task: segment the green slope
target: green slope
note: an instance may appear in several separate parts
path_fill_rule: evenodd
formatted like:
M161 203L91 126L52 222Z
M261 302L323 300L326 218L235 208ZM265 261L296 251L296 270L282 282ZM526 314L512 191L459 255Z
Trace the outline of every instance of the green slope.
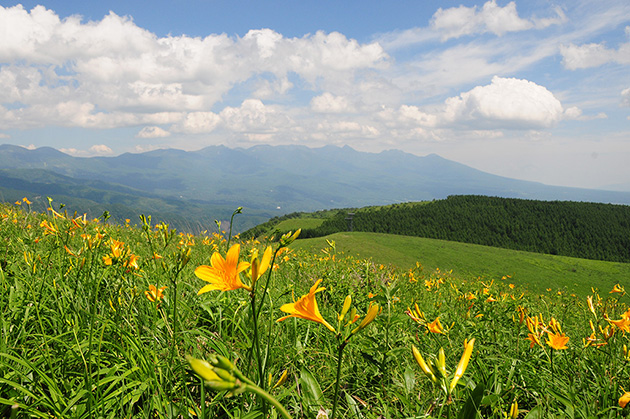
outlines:
M505 275L511 275L510 282L536 293L547 293L549 288L554 292L561 290L583 296L589 295L592 287L598 288L605 294L617 283L627 282L630 277L630 264L592 260L542 254L432 239L384 234L379 233L345 232L319 238L297 240L293 245L297 248L321 253L321 249L328 248L327 240L335 240L337 252L373 259L376 263L391 264L404 269L411 269L417 261L422 264L426 273L438 268L443 271L453 270L453 273L464 278L481 276L489 279L498 279Z

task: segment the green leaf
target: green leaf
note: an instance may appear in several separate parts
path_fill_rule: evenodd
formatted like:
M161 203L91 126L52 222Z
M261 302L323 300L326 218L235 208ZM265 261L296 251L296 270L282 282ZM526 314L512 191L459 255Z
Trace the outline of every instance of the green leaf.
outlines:
M458 419L475 419L478 413L478 409L481 404L485 389L485 386L482 384L478 384L469 396L466 402L463 406L458 415Z
M415 377L415 373L408 365L403 374L404 378L405 389L407 393L407 394L412 393L415 385L416 380Z
M525 417L524 419L541 419L543 418L543 414L541 406L537 406L532 409L529 412Z
M345 393L345 398L347 403L355 418L359 419L363 418L363 416L356 401L351 395L346 392Z
M302 388L303 399L303 403L306 410L316 413L325 402L323 394L318 382L312 374L306 367L302 367L301 369L299 382Z

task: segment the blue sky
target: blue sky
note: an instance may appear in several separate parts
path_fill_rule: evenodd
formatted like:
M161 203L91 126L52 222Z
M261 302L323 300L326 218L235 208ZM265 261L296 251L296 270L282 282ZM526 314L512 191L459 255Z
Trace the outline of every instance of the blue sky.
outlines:
M51 146L76 156L107 156L165 148L195 150L215 144L246 148L258 144L347 145L362 151L376 152L395 148L419 155L433 153L502 176L567 186L630 189L630 4L627 0L587 1L393 1L95 1L2 2L0 8L0 142L33 147Z

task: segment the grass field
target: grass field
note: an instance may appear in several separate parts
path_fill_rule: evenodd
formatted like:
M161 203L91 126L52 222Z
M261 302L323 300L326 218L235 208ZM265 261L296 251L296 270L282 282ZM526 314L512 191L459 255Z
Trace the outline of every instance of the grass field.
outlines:
M509 274L512 282L535 293L545 293L550 288L554 293L559 290L577 294L583 297L592 293L591 287L608 290L621 281L630 279L630 264L591 260L549 255L432 239L374 233L353 232L335 234L326 237L300 240L294 244L298 248L315 252L327 247L327 240L334 240L338 251L362 258L370 258L379 264L392 264L401 269L411 269L418 261L427 269L433 270L438 268L444 271L451 271L458 276L465 277L500 278Z
M274 227L280 231L294 231L301 228L301 229L314 228L318 227L326 220L323 218L298 218L294 219L283 220Z
M51 209L45 214L32 212L26 197L13 206L0 205L0 418L101 418L340 419L457 419L630 418L630 314L624 283L628 278L628 267L430 240L359 233L336 235L320 240L294 240L296 235L243 241L220 232L196 236L178 232L143 215L140 226L111 224ZM589 293L546 291L554 275L563 287L577 282ZM588 277L601 291L589 291ZM567 272L577 275L567 282Z

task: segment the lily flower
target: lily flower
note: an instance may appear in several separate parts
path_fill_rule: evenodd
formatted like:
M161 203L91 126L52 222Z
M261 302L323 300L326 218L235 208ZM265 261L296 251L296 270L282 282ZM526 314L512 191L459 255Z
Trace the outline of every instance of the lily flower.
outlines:
M425 361L418 349L412 344L412 352L415 359L418 364L423 372L432 382L437 383L437 378L433 371Z
M372 322L379 313L380 308L377 304L373 304L371 302L366 315L357 328L356 328L350 333L353 334L353 335L363 329Z
M250 273L252 285L266 272L269 267L272 255L272 249L269 245L265 251L261 260L259 261L258 257L258 253L256 250L252 256L250 266L251 266Z
M163 286L158 289L153 284L149 285L149 290L144 292L148 300L153 303L153 302L160 301L164 296L163 292L167 287L168 286Z
M440 322L439 317L438 317L432 322L427 324L426 326L429 332L435 333L438 334L445 334L444 329Z
M203 265L196 268L195 275L201 279L210 283L198 290L198 295L214 290L226 291L235 290L241 288L251 291L251 287L243 283L240 278L240 273L246 270L251 264L247 262L238 262L240 248L240 244L235 244L228 250L225 260L220 253L216 252L211 256L211 266Z
M610 292L611 293L620 293L625 294L625 288L619 284L616 284Z
M569 340L569 337L565 336L564 334L556 333L551 334L551 332L548 336L548 339L546 343L552 348L558 350L567 349L566 345Z
M291 317L295 317L313 321L320 323L325 326L334 333L337 331L324 319L319 311L316 299L315 294L324 290L324 287L318 288L323 279L319 279L311 288L308 294L301 296L297 302L285 304L279 308L280 310L290 314L277 320L277 321L281 321Z
M463 354L459 362L455 373L449 387L451 391L455 388L455 386L466 370L472 354L475 338L473 338L469 341L465 339L464 345L465 349Z

